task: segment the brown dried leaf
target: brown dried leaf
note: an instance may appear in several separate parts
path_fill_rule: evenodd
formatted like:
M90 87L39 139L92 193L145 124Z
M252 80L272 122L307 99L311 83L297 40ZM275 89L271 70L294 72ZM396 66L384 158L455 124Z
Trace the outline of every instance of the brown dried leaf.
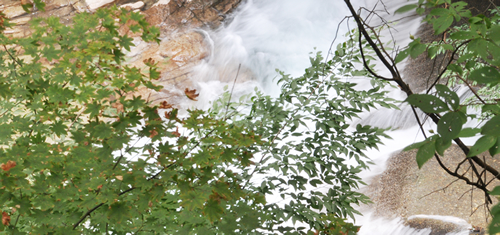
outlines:
M152 138L156 136L157 134L158 136L158 132L155 130L150 130L149 133L150 131L150 136L148 137Z
M198 101L197 100L196 98L200 95L198 94L196 94L196 89L190 90L187 88L186 87L185 92L186 96L190 99L194 101Z
M1 168L5 171L9 171L11 169L16 166L16 162L9 160L6 164L2 163L1 165L0 163L0 168Z
M151 58L149 58L144 60L143 59L143 63L147 65L148 66L153 66L155 65L155 61Z
M168 109L173 107L170 103L169 105L167 101L163 101L162 103L161 101L159 108L162 109Z
M6 212L2 212L2 224L6 226L10 224L11 219L9 214Z
M177 126L176 131L172 132L173 135L177 137L180 137L182 135L178 132L178 128Z
M118 175L116 176L115 177L115 178L121 181L123 180L123 176L119 175Z
M121 103L117 101L111 105L112 107L116 109L118 113L120 113L124 111L124 107L122 103L121 105Z

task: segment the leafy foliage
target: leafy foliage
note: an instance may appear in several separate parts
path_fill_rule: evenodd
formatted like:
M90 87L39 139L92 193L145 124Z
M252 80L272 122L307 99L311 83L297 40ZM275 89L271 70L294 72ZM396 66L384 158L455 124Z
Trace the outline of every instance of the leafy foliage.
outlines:
M276 233L328 233L353 234L359 228L343 221L357 213L352 204L369 203L367 197L355 191L362 182L357 174L370 163L362 151L378 146L384 130L362 125L351 127L349 123L361 112L379 106L394 107L381 88L386 83L373 81L373 89L359 92L348 78L369 73L355 68L361 53L352 46L358 38L353 37L339 45L331 60L323 61L320 53L311 59L311 67L298 79L281 72L282 93L277 99L258 93L251 99L232 104L230 94L224 95L211 110L188 110L186 115L180 115L179 110L165 101L153 107L146 98L133 93L139 88L162 89L154 81L160 77L153 60L144 61L149 68L145 75L139 69L124 64L125 52L133 46L131 38L120 33L123 26L140 33L143 40L158 42L158 29L149 26L140 14L113 7L75 16L72 25L64 25L55 17L32 21L33 35L17 39L0 34L0 123L0 199L2 215L0 230L13 233L41 233L83 234L106 233L229 234ZM186 88L185 93L190 100L197 100L197 91ZM279 195L285 202L267 202L271 195ZM2 30L11 24L0 14ZM34 0L35 8L43 8L43 2ZM240 107L250 107L250 113L240 112ZM26 5L26 11L34 6Z
M404 52L399 55L399 62L408 55L407 51L414 51L416 46L425 50L419 50L417 54L420 54L427 50L429 57L433 58L438 55L452 54L447 67L436 80L443 78L449 86L464 84L472 90L475 95L467 100L463 104L459 104L458 96L455 92L443 85L435 85L435 94L411 94L406 101L429 114L439 114L439 121L437 127L437 134L427 138L425 141L408 146L406 149L418 148L417 159L420 166L433 156L436 151L441 155L451 145L451 141L463 137L472 137L480 134L478 139L469 151L464 151L467 157L472 158L487 150L493 156L499 153L500 119L500 106L498 85L500 81L499 63L500 59L500 46L499 35L500 19L497 9L491 10L491 18L484 15L472 16L465 3L461 1L439 0L427 1L421 0L417 3L402 7L397 11L401 12L416 9L418 13L423 13L427 9L431 9L425 20L433 26L436 34L445 34L445 39L437 43L422 44L419 39L415 39ZM499 206L498 204L491 209L493 219L489 228L489 234L495 234L500 232L500 219ZM462 128L466 121L476 118L485 119L486 123L479 128ZM467 24L456 27L452 27L453 22L458 22L464 18ZM470 112L469 106L481 110L479 117ZM497 187L489 195L499 195Z

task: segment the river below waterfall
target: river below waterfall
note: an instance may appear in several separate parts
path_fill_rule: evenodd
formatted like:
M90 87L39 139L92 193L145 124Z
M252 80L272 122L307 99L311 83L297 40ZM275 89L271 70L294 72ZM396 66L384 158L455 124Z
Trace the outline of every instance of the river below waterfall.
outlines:
M197 80L197 87L205 100L213 100L221 93L223 85L231 85L238 71L239 66L246 69L247 73L235 86L235 95L247 93L250 87L257 87L268 94L275 95L280 91L273 80L277 75L275 68L298 77L309 64L308 56L310 52L321 51L326 55L331 45L335 45L343 40L342 36L348 28L346 21L340 24L349 13L343 1L321 0L304 1L300 0L250 0L241 4L227 23L215 31L203 31L211 48L211 57L197 66L193 75ZM385 165L391 154L414 142L423 139L414 121L404 112L389 112L364 115L365 123L385 127L393 126L400 129L387 132L393 139L384 141L384 145L377 150L370 151L366 154L376 163L370 170L362 173L363 179L367 182L385 170ZM425 218L457 224L462 230L449 233L441 233L427 229L416 229L405 226L403 218L378 218L373 216L371 207L359 208L364 215L359 217L355 223L363 226L358 234L374 235L401 234L469 234L469 225L463 219L447 216L429 216L421 215L419 219ZM397 33L393 35L399 46L409 43L409 35L415 35L419 25L419 17L409 17L396 25ZM364 7L371 9L377 2L380 13L391 19L395 19L394 15L386 15L409 2L405 0L384 1L385 6L376 0L353 1L355 8ZM390 92L394 99L402 100L406 98L398 89ZM207 107L208 102L196 105ZM350 22L350 28L355 26Z

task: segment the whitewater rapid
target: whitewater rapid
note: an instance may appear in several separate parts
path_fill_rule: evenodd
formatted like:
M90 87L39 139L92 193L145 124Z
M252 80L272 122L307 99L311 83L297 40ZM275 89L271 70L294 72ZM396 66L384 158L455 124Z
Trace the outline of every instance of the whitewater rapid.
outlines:
M215 31L203 31L207 41L211 48L211 56L205 61L196 67L192 77L196 78L201 95L205 101L196 105L203 107L207 105L218 97L223 91L222 87L227 85L231 86L240 66L245 69L247 74L242 76L243 81L236 83L234 92L236 96L247 93L255 87L271 95L279 95L279 89L274 80L277 75L276 68L294 76L300 76L309 64L309 56L311 52L320 51L326 56L331 46L343 41L343 36L348 29L356 26L351 22L344 21L349 12L343 1L337 0L313 0L309 1L299 0L250 0L241 4L227 23ZM395 120L399 120L403 118L388 119L388 113L380 115L371 115L369 124L373 124L384 127L395 125L400 125L401 129L387 132L393 139L384 141L384 145L377 150L368 151L367 155L377 164L368 171L362 172L363 179L368 182L374 176L381 173L385 170L385 163L391 154L410 144L423 139L418 128L408 119L396 124ZM372 217L370 210L364 209L365 216L358 217L355 223L363 226L358 234L382 235L391 234L409 234L422 235L429 234L430 230L417 230L404 226L401 218L387 219ZM404 4L408 4L408 0L397 0L385 1L385 6L374 0L357 0L352 2L356 9L362 6L372 10L377 2L378 13L391 20L402 16L395 16L387 13L392 12ZM414 17L395 26L397 30L395 34L391 35L400 45L405 45L410 41L409 36L415 34L419 25L419 17ZM389 95L396 99L403 101L406 97L399 90L395 89ZM468 234L467 230L455 234Z

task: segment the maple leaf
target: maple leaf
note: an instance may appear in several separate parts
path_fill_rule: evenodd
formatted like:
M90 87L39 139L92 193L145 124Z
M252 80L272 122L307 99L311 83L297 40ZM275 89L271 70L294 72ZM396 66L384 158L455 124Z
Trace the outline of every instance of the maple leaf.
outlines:
M167 101L163 101L162 104L161 102L159 108L162 109L168 109L173 107L170 103L169 105Z
M176 131L172 132L173 135L177 137L180 137L182 135L178 132L178 128L177 126Z
M10 219L11 221L10 215L6 212L2 212L2 224L7 226L8 225L10 224Z
M150 130L149 133L150 131L150 136L148 137L152 138L156 136L157 134L158 136L158 132L155 130Z
M155 66L156 62L151 58L150 58L143 60L143 63L147 65L148 66Z
M16 166L16 162L9 160L6 164L2 163L1 165L0 163L0 169L1 167L4 171L8 171L12 168Z
M196 99L199 95L200 94L196 94L196 89L190 90L187 88L186 87L185 92L186 96L191 100L196 101L198 100Z

